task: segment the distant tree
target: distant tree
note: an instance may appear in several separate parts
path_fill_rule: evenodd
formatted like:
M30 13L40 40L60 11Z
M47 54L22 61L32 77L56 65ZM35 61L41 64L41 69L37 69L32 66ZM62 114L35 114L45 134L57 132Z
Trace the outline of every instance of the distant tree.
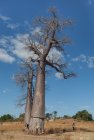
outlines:
M83 111L79 111L72 117L75 119L87 121L92 121L93 120L92 115L93 114L91 114L86 110L81 110Z
M53 118L56 119L57 115L57 111L53 111Z
M52 113L46 113L45 116L46 119L48 120L52 119L53 115Z
M25 113L23 113L19 115L18 120L20 121L24 121Z
M0 117L0 121L4 121L2 122L9 121L13 121L14 119L14 117L13 116L9 114L6 114Z
M48 114L50 115L50 119L52 119L53 115L52 113Z
M45 116L45 117L48 121L50 118L50 113L46 113Z
M63 118L66 119L73 118L71 116L65 115L64 114Z

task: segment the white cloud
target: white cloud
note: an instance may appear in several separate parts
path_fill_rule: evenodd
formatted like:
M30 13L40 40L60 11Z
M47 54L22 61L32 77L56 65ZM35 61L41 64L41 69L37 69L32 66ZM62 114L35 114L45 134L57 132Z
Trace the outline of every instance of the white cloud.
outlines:
M81 55L77 57L72 59L73 62L79 62L86 63L89 69L90 68L94 68L94 56L87 56L83 54L81 54Z
M0 20L5 21L7 21L11 19L10 17L4 16L0 14Z
M27 49L26 50L26 46L28 42L29 34L20 34L16 36L16 38L11 39L11 43L14 48L13 50L13 54L14 54L18 57L22 59L26 59L30 57L31 56L33 56L35 60L37 57L37 55L36 55L32 52Z
M33 28L32 35L36 35L34 34L39 33L41 35L42 34L41 29L40 27L36 27L34 30Z
M8 54L7 53L4 49L0 49L0 61L7 63L11 63L10 64L14 62L15 60L16 59Z
M27 45L30 45L29 39L30 37L30 35L26 33L24 34L17 34L16 37L10 36L2 36L0 39L0 45L3 47L8 49L12 53L19 58L24 59L26 59L33 56L34 59L36 59L39 57L32 51L30 51L27 49L26 48ZM51 49L51 50L47 58L47 60L48 60L52 61L52 59L54 63L62 63L62 59L63 59L62 53L58 51L55 49ZM43 49L41 47L37 49L41 50L40 51L42 54ZM39 28L39 27L34 30L38 31L40 30ZM37 41L36 44L37 45L38 45ZM5 54L4 52L3 54Z
M0 50L0 55L1 53L0 60L3 60L1 61L6 62L10 60L11 61L12 61L12 57L9 55L8 54L4 49L6 49L16 56L17 57L22 59L26 59L31 56L33 56L34 60L35 59L39 57L35 54L33 53L35 52L29 51L27 48L26 50L26 46L29 44L29 34L17 34L16 37L10 36L4 36L0 37L0 45L3 49ZM10 56L10 59L8 60L5 58L8 57Z
M17 23L13 23L9 22L11 21L11 18L6 16L4 16L0 14L0 20L3 21L6 27L6 28L13 29L11 30L18 28L20 25Z
M52 63L58 63L56 62L60 63L61 63L61 62L63 58L62 53L57 50L55 48L51 49L51 50L48 55L47 58L47 60L52 61L54 62Z
M12 29L12 30L15 29L19 27L19 24L17 22L16 24L12 23L7 23L6 27Z
M7 42L7 40L4 36L3 38L0 38L0 46L4 46L2 47L6 46Z
M94 57L88 57L88 59L87 63L89 68L94 68Z
M72 59L72 61L77 62L77 61L86 62L87 57L83 54L81 54L81 55L77 57Z
M61 73L57 72L56 74L55 72L55 76L59 79L65 79L63 77L63 73Z

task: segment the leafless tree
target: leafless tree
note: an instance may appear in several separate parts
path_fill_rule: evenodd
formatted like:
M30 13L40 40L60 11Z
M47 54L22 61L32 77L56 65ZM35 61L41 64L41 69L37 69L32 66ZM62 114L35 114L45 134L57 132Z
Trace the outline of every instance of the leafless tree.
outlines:
M48 18L40 17L36 19L36 26L40 27L40 32L36 33L33 37L29 39L29 44L27 47L28 49L38 56L38 58L36 61L37 66L36 75L35 91L34 94L33 103L31 113L31 117L30 121L29 128L30 133L35 134L40 134L44 133L44 128L45 110L45 74L46 66L49 66L54 69L58 72L62 74L63 78L66 79L69 77L74 76L74 73L68 71L67 68L67 67L64 61L56 61L52 59L50 59L49 55L51 51L52 51L55 49L60 52L64 55L64 46L71 43L68 37L65 37L63 32L65 27L71 25L71 20L67 19L68 20L59 20L59 18L55 9L53 8L52 7L49 11L51 15ZM33 57L31 57L31 60L33 60Z
M25 107L25 113L24 122L26 130L28 130L30 121L31 113L32 106L33 100L33 95L34 89L33 82L34 72L33 68L32 64L33 66L32 62L27 61L23 61L21 64L21 72L15 75L15 79L17 83L18 84L19 84L24 88L26 84L27 88L27 93L26 97L23 98L26 100Z

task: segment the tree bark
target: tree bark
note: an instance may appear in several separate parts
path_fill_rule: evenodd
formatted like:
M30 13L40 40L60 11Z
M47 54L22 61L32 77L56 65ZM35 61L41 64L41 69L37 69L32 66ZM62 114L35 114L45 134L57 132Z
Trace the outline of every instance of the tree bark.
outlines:
M33 101L32 109L31 114L30 125L29 129L30 133L35 134L42 134L44 131L44 126L45 110L45 62L41 61L39 63L38 61L37 72L37 76L36 80L35 91Z
M32 104L33 100L32 93L32 82L33 74L28 74L28 87L27 91L28 89L27 94L26 102L25 113L25 120L24 118L25 126L26 130L30 129L29 128L30 119L31 115Z

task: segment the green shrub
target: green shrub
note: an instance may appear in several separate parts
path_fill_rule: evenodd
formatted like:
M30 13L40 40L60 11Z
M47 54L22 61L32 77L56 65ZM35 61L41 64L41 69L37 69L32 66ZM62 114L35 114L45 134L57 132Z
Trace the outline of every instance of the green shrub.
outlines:
M81 110L83 111L79 111L72 117L75 119L87 121L92 121L93 119L92 118L92 114L91 114L86 110Z
M13 121L14 119L14 117L9 114L6 114L0 117L0 119L1 122L9 121Z

